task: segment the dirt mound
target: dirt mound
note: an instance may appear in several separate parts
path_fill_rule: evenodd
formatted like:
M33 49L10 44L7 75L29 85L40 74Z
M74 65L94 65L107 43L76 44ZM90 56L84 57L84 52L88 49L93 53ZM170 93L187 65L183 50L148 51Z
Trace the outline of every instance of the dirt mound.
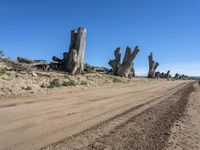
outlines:
M38 92L43 93L51 92L53 90L51 89L70 88L78 88L78 87L82 88L95 87L102 86L110 84L121 84L129 82L130 80L125 78L117 77L110 75L95 73L86 73L88 74L82 75L72 76L66 73L61 72L49 71L44 71L30 68L29 66L25 64L21 65L13 62L11 61L4 61L0 63L0 97L7 97L20 95L24 95L38 93ZM96 67L93 67L94 72L98 70L102 71L104 69Z

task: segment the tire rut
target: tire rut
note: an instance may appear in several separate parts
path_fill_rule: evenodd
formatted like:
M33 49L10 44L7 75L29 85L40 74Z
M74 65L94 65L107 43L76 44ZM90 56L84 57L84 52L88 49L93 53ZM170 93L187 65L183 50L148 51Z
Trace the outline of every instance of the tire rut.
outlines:
M187 104L189 94L194 90L193 84L189 84L178 90L170 96L169 96L164 99L157 100L153 100L149 102L136 107L121 114L100 124L71 137L65 139L57 143L44 147L43 150L56 149L64 150L79 149L94 149L98 150L105 149L160 149L164 148L166 142L170 134L169 130L175 121L181 117Z
M81 149L94 149L98 150L105 149L128 149L126 150L135 149L149 149L147 150L163 149L169 137L170 133L170 129L175 121L182 116L188 101L189 94L195 89L190 85L181 90L176 93L171 97L155 106L147 110L135 117L130 119L129 121L122 125L117 127L109 134L103 136L92 143L86 147Z

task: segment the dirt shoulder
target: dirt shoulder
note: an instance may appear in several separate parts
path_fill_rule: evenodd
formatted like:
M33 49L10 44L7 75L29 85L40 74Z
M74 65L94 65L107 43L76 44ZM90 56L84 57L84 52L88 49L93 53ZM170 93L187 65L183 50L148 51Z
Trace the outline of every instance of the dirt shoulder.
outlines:
M125 78L118 77L110 75L94 73L89 73L89 74L73 76L66 73L52 71L26 70L17 71L13 68L4 62L0 62L0 99L7 97L22 96L38 94L48 94L56 91L72 89L77 88L81 89L85 89L93 87L97 87L110 86L115 85L128 84L132 82L136 82L141 79L134 79L132 80ZM148 79L145 80L148 81Z
M181 119L177 120L171 130L171 133L168 144L167 145L166 150L171 150L175 149L180 150L184 149L191 150L199 150L200 148L200 104L200 88L198 84L195 84L194 89L195 87L195 91L190 95L188 104L185 111L184 115Z

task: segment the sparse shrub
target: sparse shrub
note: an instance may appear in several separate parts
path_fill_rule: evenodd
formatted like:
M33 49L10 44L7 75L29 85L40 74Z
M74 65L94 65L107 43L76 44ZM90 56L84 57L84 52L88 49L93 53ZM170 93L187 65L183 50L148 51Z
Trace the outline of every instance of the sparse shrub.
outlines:
M119 83L123 81L117 78L113 78L113 80L111 80L115 83Z
M76 86L75 81L71 80L67 81L64 81L62 84L62 86L67 86L65 87L72 86Z
M107 75L105 76L113 81L111 82L118 83L122 82L122 80L117 77L113 75Z
M62 86L68 86L68 82L67 81L63 81Z
M87 81L83 81L83 79L80 84L81 85L87 85L88 84Z
M5 70L7 69L1 68L0 68L0 76L4 76L4 78L9 78L9 76L12 75Z
M59 87L62 85L59 83L59 79L55 79L51 81L50 80L48 88L52 88Z
M1 76L8 73L6 71L4 68L0 68L0 76Z
M51 81L50 82L48 88L52 88L64 86L68 87L71 86L76 86L75 81L74 81L70 79L68 80L70 81L63 81L62 85L59 81L59 79L55 79ZM43 83L41 86L41 88L45 88L46 87Z
M72 80L68 77L70 76L65 75L64 78L65 79Z

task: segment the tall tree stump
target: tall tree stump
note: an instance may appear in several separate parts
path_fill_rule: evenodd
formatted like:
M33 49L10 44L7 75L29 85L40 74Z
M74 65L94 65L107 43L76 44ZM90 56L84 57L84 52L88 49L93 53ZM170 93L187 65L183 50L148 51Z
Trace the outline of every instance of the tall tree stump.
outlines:
M120 64L121 54L121 50L122 49L118 48L114 51L115 58L114 60L110 60L108 64L112 67L113 73L114 75L124 77L134 77L135 75L135 71L133 65L133 61L138 53L139 51L139 49L137 45L134 50L134 51L129 47L126 48L126 52L124 58L121 65L121 62Z
M166 74L166 78L170 78L170 70L168 70Z
M86 29L82 28L77 28L79 29L72 30L71 33L71 39L70 43L69 50L68 52L63 54L64 58L64 64L63 66L64 70L72 74L72 75L76 74L80 74L84 72L84 58L86 43Z
M116 50L114 52L115 59L114 60L110 60L108 64L112 67L113 75L117 75L116 76L118 75L118 70L120 65L121 57L121 48L120 47L116 48Z
M153 58L153 54L151 53L148 58L149 60L149 67L148 78L155 78L155 72L156 70L159 65L159 63L154 61Z
M79 27L80 28L71 31L71 37L70 44L68 52L63 53L63 59L60 59L55 56L52 57L53 61L57 62L62 65L58 65L61 66L58 70L65 71L70 73L73 75L77 74L81 74L84 73L84 58L86 43L86 29Z

